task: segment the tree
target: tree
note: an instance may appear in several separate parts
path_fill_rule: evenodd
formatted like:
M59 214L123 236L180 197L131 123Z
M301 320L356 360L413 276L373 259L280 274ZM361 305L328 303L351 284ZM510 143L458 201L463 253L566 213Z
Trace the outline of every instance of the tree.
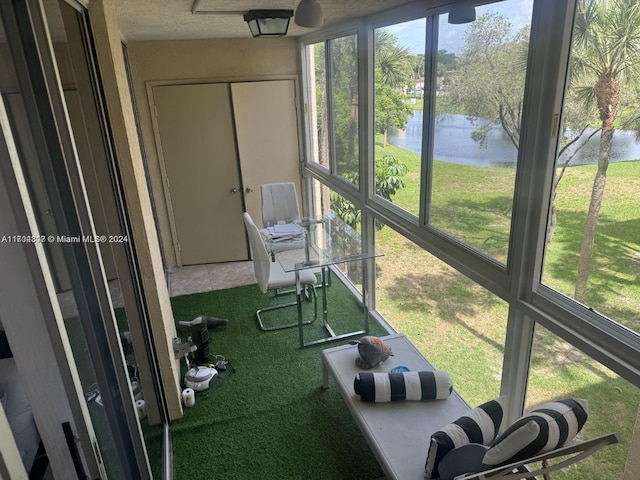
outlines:
M358 172L358 88L357 42L356 36L346 36L329 41L327 45L331 52L331 63L329 72L325 72L325 47L315 49L316 78L320 79L326 77L326 85L331 84L331 99L327 98L327 87L321 81L317 83L317 103L321 108L323 124L318 125L320 151L324 154L328 154L329 127L327 105L330 99L333 139L333 149L339 173L346 178L345 174ZM379 29L376 33L375 58L376 96L376 132L386 134L389 127L404 128L412 111L404 102L405 96L404 91L411 81L414 71L408 49L397 44L397 38L385 30ZM322 157L327 165L327 159Z
M424 80L425 74L425 55L421 53L411 56L410 61L412 73L412 82L415 83L420 79Z
M606 177L615 127L614 123L620 114L621 100L625 86L631 85L640 70L640 6L636 0L583 0L579 5L575 23L572 71L572 84L579 97L588 105L596 105L601 125L601 130L598 159L598 166L593 185L580 253L574 298L582 303L585 299L598 218L605 191Z
M408 52L408 48L398 46L396 37L384 30L378 28L376 32L375 53L375 120L376 132L383 134L383 148L386 148L388 130L390 127L405 128L409 117L413 111L405 102L405 90L413 79L415 72L415 66Z
M358 94L358 66L357 35L351 35L332 40L328 42L331 52L331 68L327 81L331 83L332 100L331 105L332 109L331 116L333 123L333 136L334 142L333 149L338 166L338 170L342 173L354 172L358 171L358 105L359 101Z
M393 88L402 89L408 84L412 76L412 66L408 48L399 46L397 38L386 30L378 29L375 36L375 52L376 81L389 86Z
M450 71L455 70L457 66L458 59L454 52L450 52L444 49L439 49L437 56L437 73L436 71L438 77L443 77ZM422 56L422 61L424 61L424 56Z
M383 135L383 149L387 144L388 129L391 127L401 128L405 128L409 117L414 111L406 104L403 97L396 92L388 85L376 83L375 108L375 118L376 132Z
M447 90L448 102L437 102L447 106L454 105L462 106L465 114L479 122L477 128L471 136L484 147L489 131L497 125L501 126L515 147L519 146L522 106L526 69L526 57L528 49L529 28L525 27L515 34L511 34L511 23L502 15L495 13L486 13L470 24L464 35L465 45L458 61L458 66L455 71L449 73L450 78ZM447 56L443 56L449 66L451 62Z
M405 186L402 179L406 174L408 170L406 165L400 164L396 157L392 155L385 155L381 158L376 159L375 170L375 189L376 193L391 202L394 195ZM354 204L337 193L332 191L330 197L332 210L349 225L356 228L360 215L360 211L356 209ZM348 180L357 183L357 174L350 174ZM378 228L383 227L379 223Z
M328 153L333 150L340 176L357 185L359 181L357 138L358 114L357 42L355 36L346 36L324 43L315 45L314 54L316 85L316 104L320 106L317 128L321 164L328 166ZM397 46L397 38L383 30L378 30L376 37L376 129L381 133L391 126L404 128L412 111L404 102L404 90L411 80L413 72L408 49ZM399 178L406 174L406 166L400 165L394 156L385 156L376 161L376 192L389 200L404 184ZM352 227L357 223L359 213L349 201L332 191L331 198L332 209ZM328 73L325 68L326 53L325 44L331 51L331 64ZM331 116L328 111L327 84L331 84ZM329 137L333 138L333 149L329 148ZM328 134L331 127L333 135Z

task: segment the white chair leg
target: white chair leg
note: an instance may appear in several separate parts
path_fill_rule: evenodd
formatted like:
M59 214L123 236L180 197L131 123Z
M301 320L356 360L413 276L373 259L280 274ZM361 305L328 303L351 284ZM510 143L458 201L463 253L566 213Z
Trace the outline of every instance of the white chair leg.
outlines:
M264 331L270 331L284 329L299 326L298 322L279 325L269 327L265 325L262 317L262 313L285 308L297 306L297 302L289 302L289 303L266 307L260 309L255 312L258 320L259 328ZM302 322L303 325L308 325L314 323L317 318L317 295L315 286L311 284L311 287L314 299L314 315L313 320L307 320Z

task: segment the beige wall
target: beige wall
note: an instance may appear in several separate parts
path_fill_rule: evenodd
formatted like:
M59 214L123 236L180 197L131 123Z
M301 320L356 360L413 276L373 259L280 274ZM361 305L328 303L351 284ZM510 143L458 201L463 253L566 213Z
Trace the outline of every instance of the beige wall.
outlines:
M237 39L162 41L132 41L127 44L128 52L145 148L147 156L162 243L168 266L174 266L176 262L171 236L171 231L161 172L154 137L147 89L149 82L184 83L195 83L225 81L271 79L298 75L299 64L298 43L294 37L271 39Z
M177 334L164 274L157 233L155 227L138 138L121 43L121 37L116 17L108 0L91 0L89 11L93 33L117 158L120 167L125 195L149 314L151 320L162 385L167 398L170 419L182 416L179 363L174 357L172 342ZM142 342L136 342L134 325L130 325L135 349L141 349ZM153 424L160 419L149 417Z

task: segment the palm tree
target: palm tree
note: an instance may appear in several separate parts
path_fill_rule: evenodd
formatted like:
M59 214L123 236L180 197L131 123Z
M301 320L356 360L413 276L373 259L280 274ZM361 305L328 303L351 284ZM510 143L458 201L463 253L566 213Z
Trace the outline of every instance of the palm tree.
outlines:
M588 104L595 104L598 111L601 127L597 172L594 180L580 254L574 298L584 303L598 218L605 190L607 168L608 168L616 119L620 114L622 94L625 86L629 85L640 70L640 6L636 0L582 0L579 5L575 23L572 71L572 84L577 86L578 96Z
M411 59L408 47L400 47L397 43L397 38L386 30L377 29L375 39L375 58L376 74L377 78L380 82L393 88L402 89L409 83L412 71L411 68Z
M386 30L378 28L375 35L375 105L376 131L383 134L383 148L386 148L388 131L389 127L404 128L413 110L404 102L405 91L412 80L413 68L412 61L413 57L409 53L409 48L398 46L398 39Z

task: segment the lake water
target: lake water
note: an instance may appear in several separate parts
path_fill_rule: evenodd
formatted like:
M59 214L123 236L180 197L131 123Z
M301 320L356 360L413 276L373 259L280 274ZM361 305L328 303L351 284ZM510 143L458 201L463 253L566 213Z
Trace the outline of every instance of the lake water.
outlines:
M438 116L434 130L434 158L453 163L482 166L493 166L516 167L517 151L502 128L495 126L489 131L485 148L471 138L471 133L480 125L479 121L473 121L464 115L452 114L446 114ZM389 130L388 141L394 145L417 153L421 153L423 111L415 111L404 130L393 128ZM640 159L640 143L636 142L635 132L618 130L614 135L611 158L612 162L635 160ZM591 139L572 160L571 165L576 165L597 163L599 134ZM592 133L593 129L584 134Z

